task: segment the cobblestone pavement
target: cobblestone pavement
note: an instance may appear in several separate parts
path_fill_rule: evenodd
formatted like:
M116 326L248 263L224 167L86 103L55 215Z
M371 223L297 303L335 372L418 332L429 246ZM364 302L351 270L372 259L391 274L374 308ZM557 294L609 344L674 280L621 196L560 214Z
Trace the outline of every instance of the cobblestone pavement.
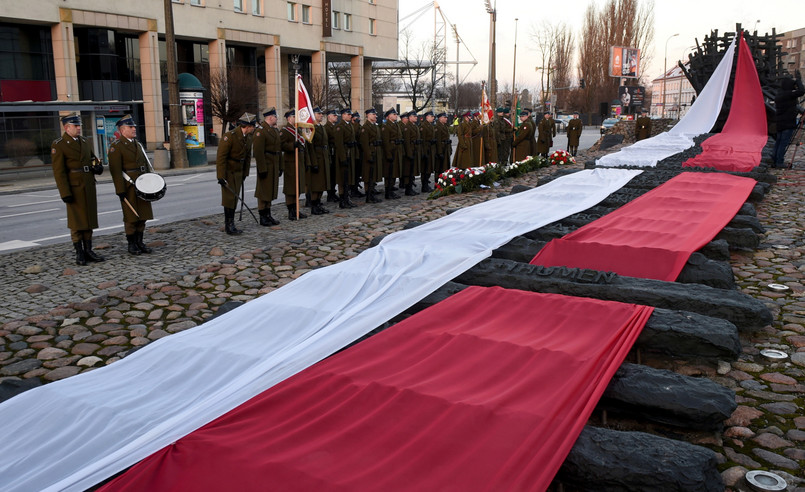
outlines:
M221 215L150 227L145 238L155 253L134 258L126 253L123 233L100 238L95 249L106 257L106 262L75 267L70 245L55 245L4 255L0 267L0 380L38 378L46 383L115 362L131 350L167 335L199 325L228 300L248 301L284 285L308 271L356 256L376 237L400 230L411 220L428 221L444 216L447 211L492 199L515 184L535 185L540 177L554 170L546 169L503 183L501 187L431 200L422 195L392 200L344 211L329 205L333 213L291 223L284 209L273 207L282 224L266 229L244 219L242 236L226 236ZM775 314L774 324L750 335L741 335L744 349L739 361L712 363L651 359L647 363L686 374L709 377L736 391L739 406L721 434L686 434L686 438L717 451L726 484L737 484L747 469L764 468L776 471L804 492L805 484L801 479L805 462L805 300L804 218L805 160L799 160L792 170L774 170L780 181L757 207L758 217L768 230L758 251L732 254L732 265L741 291L766 301ZM771 362L759 354L762 348L778 348L790 355L784 362ZM768 283L786 284L791 290L781 293L769 290ZM579 162L602 154L579 155Z

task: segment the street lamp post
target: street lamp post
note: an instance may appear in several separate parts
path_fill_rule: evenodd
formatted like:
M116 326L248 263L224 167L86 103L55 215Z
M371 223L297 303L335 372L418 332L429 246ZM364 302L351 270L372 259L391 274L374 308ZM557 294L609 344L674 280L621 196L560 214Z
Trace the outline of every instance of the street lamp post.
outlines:
M679 35L679 33L676 33L668 37L665 44L664 61L664 67L662 89L662 118L665 118L666 89L667 67L667 50L668 42L670 39Z
M488 76L489 82L489 98L493 107L496 105L496 95L497 91L496 78L496 6L496 0L493 7L490 0L485 0L486 11L490 14L490 53L489 72Z

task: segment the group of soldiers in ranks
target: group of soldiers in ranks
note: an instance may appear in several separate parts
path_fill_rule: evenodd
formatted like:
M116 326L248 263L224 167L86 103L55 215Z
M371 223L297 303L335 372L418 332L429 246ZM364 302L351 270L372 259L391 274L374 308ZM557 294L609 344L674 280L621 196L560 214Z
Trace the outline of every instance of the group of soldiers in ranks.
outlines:
M95 176L103 173L103 165L94 154L91 144L81 134L81 119L79 114L73 113L61 118L64 132L60 138L52 142L51 151L53 173L61 200L66 204L67 222L76 254L75 261L77 265L84 265L105 260L92 249L92 231L98 227L98 212ZM109 167L116 193L120 199L125 233L128 244L128 252L133 255L147 254L153 252L143 241L146 220L154 219L150 202L142 199L137 195L134 183L141 174L152 171L144 150L136 140L136 123L131 115L124 115L116 124L119 137L112 142L108 150Z
M490 163L502 163L517 162L531 156L541 155L547 157L557 132L555 122L550 111L546 111L537 125L531 117L532 111L526 107L519 112L519 123L516 128L510 119L510 108L499 107L495 109L496 116L487 124L483 124L480 112L467 112L461 115L457 130L458 146L453 162L453 167L464 168L481 166ZM574 113L573 118L568 124L567 134L568 138L568 152L575 156L577 151L583 126L578 113Z
M303 128L295 124L295 110L284 113L285 124L280 128L275 107L262 111L263 121L258 123L255 115L244 113L236 127L223 136L218 148L216 163L217 180L221 187L225 232L233 236L243 232L235 226L234 217L244 179L249 175L252 154L256 162L257 180L255 195L258 201L259 223L263 226L273 226L280 222L271 214L271 202L278 198L279 178L284 176L283 190L289 221L308 217L296 208L298 194L306 194L306 204L314 216L331 212L321 202L326 191L328 202L337 202L342 209L356 207L351 198L364 198L368 205L382 202L376 183L383 181L385 199L400 199L396 191L403 189L408 196L431 191L430 180L432 173L438 175L449 168L452 147L446 113L425 112L421 118L414 112L399 114L392 108L384 113L385 123L378 122L378 112L373 108L364 111L366 122L360 123L360 114L348 108L325 111L318 107L312 109L316 122L309 142ZM420 190L414 187L417 176L420 180ZM364 192L359 191L362 181Z

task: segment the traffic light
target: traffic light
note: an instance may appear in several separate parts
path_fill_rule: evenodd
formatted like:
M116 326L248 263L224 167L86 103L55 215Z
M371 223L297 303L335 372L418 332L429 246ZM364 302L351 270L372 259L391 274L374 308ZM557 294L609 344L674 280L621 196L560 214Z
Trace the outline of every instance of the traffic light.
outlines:
M585 81L584 78L581 78L580 81L580 88L583 89L586 87Z

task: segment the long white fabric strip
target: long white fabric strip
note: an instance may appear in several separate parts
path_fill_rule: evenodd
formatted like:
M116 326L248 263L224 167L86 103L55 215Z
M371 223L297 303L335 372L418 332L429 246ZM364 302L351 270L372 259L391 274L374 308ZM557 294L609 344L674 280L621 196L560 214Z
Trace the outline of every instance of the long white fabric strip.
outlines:
M718 118L729 83L735 48L735 37L713 74L694 103L684 117L670 130L640 141L617 152L603 156L596 161L597 166L610 167L628 166L639 167L655 167L660 160L694 146L693 138L699 135L710 131Z
M643 171L597 169L574 173L532 190L476 205L410 230L395 233L351 260L310 272L285 286L198 327L159 340L110 366L36 388L0 404L0 489L6 492L40 490L83 490L159 450L278 383L340 349L406 309L454 277L491 255L491 251L517 236L593 206Z

